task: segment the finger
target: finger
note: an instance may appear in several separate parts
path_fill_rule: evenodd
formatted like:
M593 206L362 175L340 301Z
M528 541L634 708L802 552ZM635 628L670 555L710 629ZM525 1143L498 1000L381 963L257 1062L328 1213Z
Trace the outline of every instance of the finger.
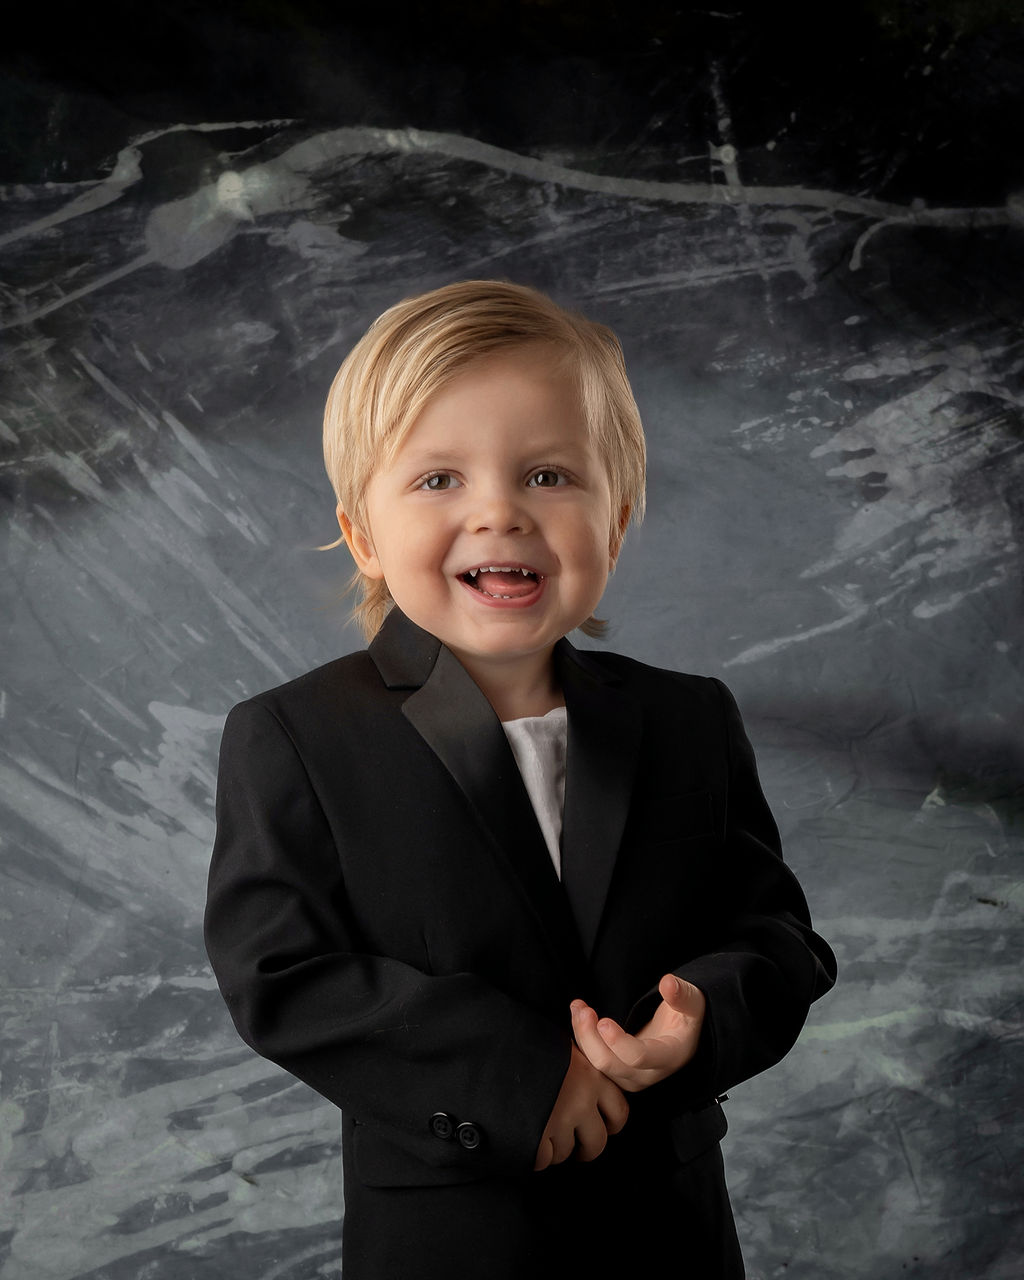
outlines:
M642 1059L644 1052L642 1042L628 1033L615 1020L604 1018L597 1021L595 1029L614 1057L627 1066L634 1066Z
M541 1140L535 1161L534 1171L542 1171L550 1166L552 1162L554 1153L554 1147L550 1138L545 1134Z
M598 1100L598 1106L605 1123L606 1129L609 1134L617 1134L625 1127L629 1114L629 1105L621 1089L617 1085L604 1092Z
M596 1011L581 1002L572 1006L572 1022L577 1045L591 1063L596 1069L605 1073L616 1065L616 1058L597 1028L598 1020Z
M621 1090L635 1092L645 1087L644 1071L649 1065L648 1058L650 1051L648 1043L639 1040L627 1033L612 1020L600 1020L591 1031L585 1023L580 1029L577 1036L583 1036L580 1045L590 1063ZM609 1045L605 1037L614 1038L615 1042L614 1048Z
M597 1158L604 1150L607 1144L608 1132L601 1115L595 1112L593 1116L578 1125L575 1132L576 1142L575 1154L577 1159L584 1162L589 1162Z
M551 1137L552 1152L551 1165L557 1165L563 1163L571 1157L574 1151L576 1143L574 1130L560 1130Z
M580 1001L573 1011L573 1023L580 1049L585 1048L578 1038L582 1034L590 1048L584 1050L593 1065L604 1071L615 1066L617 1062L629 1066L643 1054L637 1040L626 1032L620 1025L610 1018L598 1018L595 1010Z

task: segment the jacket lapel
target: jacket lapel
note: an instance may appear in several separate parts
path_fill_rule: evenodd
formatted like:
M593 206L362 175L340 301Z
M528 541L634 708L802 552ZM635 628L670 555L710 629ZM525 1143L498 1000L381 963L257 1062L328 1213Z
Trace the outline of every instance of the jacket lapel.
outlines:
M619 687L618 681L607 669L563 640L556 648L556 660L567 706L569 728L566 787L562 839L562 879L586 954L593 952L629 808L641 738L640 706Z
M559 960L572 973L579 972L581 957L573 920L508 741L491 704L451 652L393 608L369 651L388 687L414 689L402 704L402 713L429 746L459 786L502 863L522 892Z
M485 696L451 652L394 608L369 650L388 687L413 689L401 710L458 784L500 858L519 884L555 952L572 973L579 970L579 943L588 957L595 944L629 808L641 735L641 711L608 669L564 640L556 646L555 659L568 711L567 770L562 839L562 885L558 882L526 789L502 727Z

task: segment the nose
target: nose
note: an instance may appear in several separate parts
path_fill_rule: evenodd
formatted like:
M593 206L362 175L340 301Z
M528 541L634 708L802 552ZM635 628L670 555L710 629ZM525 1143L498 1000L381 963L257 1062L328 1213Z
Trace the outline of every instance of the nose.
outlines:
M533 527L522 490L505 484L494 484L479 488L467 517L467 527L471 532L514 533L526 533Z

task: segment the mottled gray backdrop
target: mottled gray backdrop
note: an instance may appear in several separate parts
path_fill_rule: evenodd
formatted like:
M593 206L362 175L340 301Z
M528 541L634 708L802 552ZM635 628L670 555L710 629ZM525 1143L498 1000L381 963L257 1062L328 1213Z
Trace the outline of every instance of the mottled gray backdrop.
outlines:
M336 1112L236 1040L208 969L200 935L219 731L231 703L359 645L345 618L346 555L314 550L337 532L317 442L322 401L336 364L373 315L401 296L465 276L498 276L537 285L616 328L624 344L651 443L650 516L630 538L605 602L614 647L655 663L724 676L743 706L792 861L840 964L840 979L783 1065L732 1092L726 1160L751 1277L1016 1280L1024 1273L1021 1010L1024 705L1021 550L1024 538L1022 40L1005 7L941 4L934 21L893 19L908 6L864 5L823 51L731 7L685 20L669 5L625 33L611 6L529 7L518 25L485 4L456 48L403 19L328 20L326 5L230 5L218 22L156 14L153 40L131 51L116 21L98 35L73 27L57 51L44 33L4 62L0 228L0 438L4 533L0 873L3 965L0 1240L1 1280L161 1280L337 1277L342 1196Z

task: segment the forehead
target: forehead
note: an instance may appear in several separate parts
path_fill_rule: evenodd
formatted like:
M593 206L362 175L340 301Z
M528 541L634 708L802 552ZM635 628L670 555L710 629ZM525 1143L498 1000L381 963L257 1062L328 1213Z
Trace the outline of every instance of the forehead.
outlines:
M524 444L541 438L585 441L590 437L576 363L567 353L548 344L535 343L481 355L466 363L434 390L398 426L388 451L391 457L440 437L465 438L467 444L500 431L522 439Z

